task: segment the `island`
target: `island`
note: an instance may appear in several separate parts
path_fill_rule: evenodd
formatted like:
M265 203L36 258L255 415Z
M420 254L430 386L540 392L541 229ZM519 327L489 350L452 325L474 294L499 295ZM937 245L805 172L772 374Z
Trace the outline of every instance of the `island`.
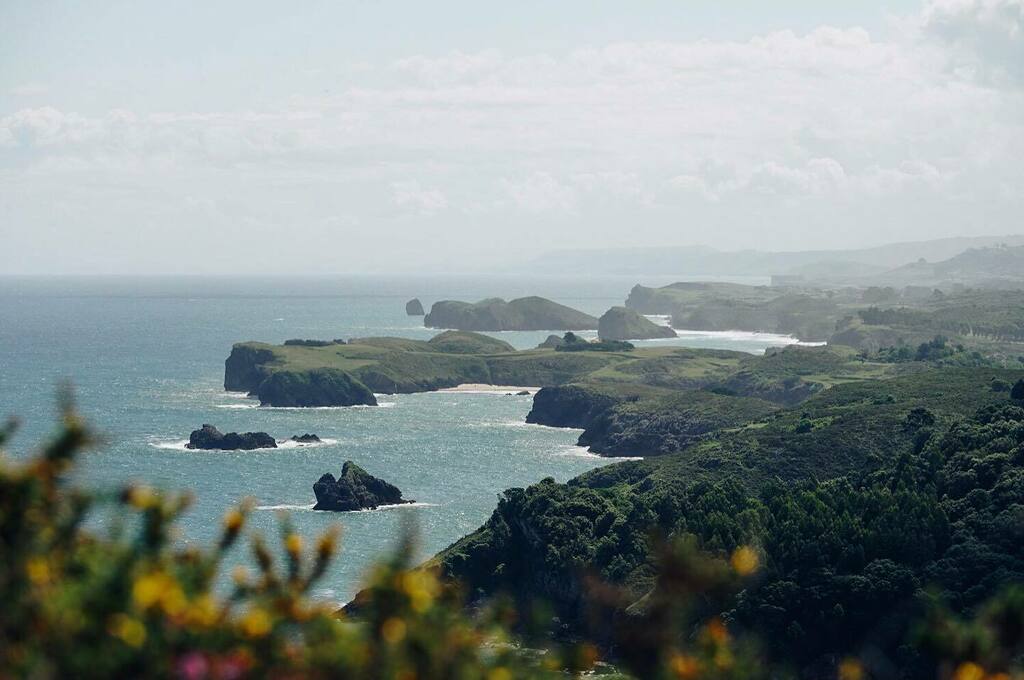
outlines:
M599 318L598 335L601 340L634 340L668 338L676 337L675 331L670 327L657 324L651 321L636 311L623 306L612 307Z
M241 433L235 432L221 433L215 426L208 424L203 424L201 428L191 432L186 448L204 450L251 450L265 448L278 448L275 439L265 432L247 432Z
M425 312L424 308L421 302L418 298L413 298L406 303L405 309L408 316L424 316Z
M403 499L401 491L393 485L371 475L350 460L344 462L340 476L336 479L329 473L324 474L312 487L317 502L312 509L324 511L351 511L373 509L383 505L409 504L415 501Z
M591 330L598 327L598 319L585 313L541 297L532 296L506 301L500 298L488 298L475 303L447 300L434 303L424 320L425 327L480 331Z

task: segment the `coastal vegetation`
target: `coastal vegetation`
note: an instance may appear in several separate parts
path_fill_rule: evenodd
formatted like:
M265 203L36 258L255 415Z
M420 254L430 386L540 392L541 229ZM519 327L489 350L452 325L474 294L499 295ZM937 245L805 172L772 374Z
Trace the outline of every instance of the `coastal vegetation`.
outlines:
M219 539L210 548L175 541L175 522L190 504L187 496L136 485L97 491L72 484L79 453L97 441L65 397L62 428L35 456L16 463L0 455L0 593L5 605L0 621L0 673L5 677L283 678L431 679L553 678L595 673L616 678L761 678L790 676L803 668L847 678L869 677L893 662L905 677L932 677L936 668L960 678L1017 677L1024 638L1024 591L999 585L1021 576L1010 521L1019 510L1020 407L998 402L945 429L918 415L913 423L933 433L921 447L859 480L769 488L755 498L731 486L693 488L664 507L648 505L644 490L544 483L506 493L488 526L430 564L414 569L409 536L369 572L363 591L344 611L310 596L311 588L330 567L338 544L338 529L330 529L310 544L282 517L280 548L244 528L251 504L245 502L225 514ZM539 599L479 602L488 585L515 583L536 593L560 591L559 612L569 596L590 614L584 634L567 639L565 626L551 627L550 609ZM480 553L489 545L508 550L500 569L470 575L476 591L440 575L494 561ZM655 522L675 511L684 536L649 540L629 532L639 523ZM104 533L85 520L107 506L131 520ZM852 649L850 653L813 666L818 649ZM915 597L925 581L940 583L941 590ZM0 448L13 428L0 429ZM880 617L887 625L864 633ZM623 578L642 562L639 577ZM247 535L251 557L240 555ZM539 554L541 540L552 548Z
M601 635L588 614L587 583L591 577L614 583L630 594L621 610L626 616L644 609L658 572L648 532L692 536L701 549L726 555L752 545L763 568L759 580L715 609L733 633L756 636L768 658L819 677L836 674L836 660L871 650L879 667L896 666L906 677L935 677L937 663L926 651L906 644L919 620L936 604L963 615L977 612L985 599L1024 579L1024 558L1019 551L1024 503L1024 404L992 386L1020 379L1020 371L940 369L888 380L845 384L816 395L798 406L754 418L745 426L725 426L716 437L694 441L677 453L600 468L562 485L548 479L528 488L507 490L487 524L437 556L447 576L467 583L477 599L503 592L524 606L538 598L552 604L561 619L580 635Z

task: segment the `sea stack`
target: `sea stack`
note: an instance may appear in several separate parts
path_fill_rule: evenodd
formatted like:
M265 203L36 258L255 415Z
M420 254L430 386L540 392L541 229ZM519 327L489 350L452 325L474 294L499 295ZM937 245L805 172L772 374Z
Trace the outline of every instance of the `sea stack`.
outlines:
M235 432L221 433L215 426L204 423L200 429L192 431L186 448L204 450L249 450L265 448L277 448L276 440L265 432L249 432L239 433Z
M406 303L406 313L410 316L424 316L425 312L424 308L421 302L418 298L413 298Z
M351 511L376 508L382 505L404 504L414 502L402 498L402 492L392 484L372 476L353 462L345 461L341 474L337 479L329 473L323 475L313 486L316 503L313 509L327 511Z

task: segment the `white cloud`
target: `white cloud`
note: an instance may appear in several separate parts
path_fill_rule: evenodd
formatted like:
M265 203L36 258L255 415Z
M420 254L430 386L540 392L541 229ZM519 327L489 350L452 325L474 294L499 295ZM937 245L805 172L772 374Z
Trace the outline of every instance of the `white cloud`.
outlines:
M443 214L446 228L467 247L496 252L537 246L516 233L550 217L566 225L558 234L599 245L604 234L620 236L622 219L630 219L630 236L650 243L708 241L720 246L776 246L804 222L835 225L821 239L880 241L891 237L896 219L907 238L974 228L1009 232L1018 225L991 223L1020 213L1024 197L1012 188L1024 185L1024 59L1020 0L936 0L890 35L872 35L859 27L821 27L804 34L781 30L743 41L627 42L547 54L505 54L494 50L411 56L387 64L359 64L359 84L330 94L294 93L258 110L147 113L117 110L95 116L47 106L0 112L0 180L15 180L7 223L30 227L39 222L40 201L67 202L67 213L104 225L126 222L129 192L148 222L174 228L181 219L164 205L183 206L186 194L196 201L189 217L222 226L243 206L249 218L298 230L322 228L335 214L380 228L360 231L360 239L391 239L413 220ZM504 227L497 236L477 229L480 218ZM210 198L218 210L198 211Z
M447 197L440 191L436 189L424 189L417 180L393 182L392 187L392 200L395 205L405 208L410 208L422 215L428 215L448 207Z
M952 49L948 56L951 64L962 74L992 83L1009 82L1024 86L1024 0L933 0L921 15L921 26L925 34L948 44Z

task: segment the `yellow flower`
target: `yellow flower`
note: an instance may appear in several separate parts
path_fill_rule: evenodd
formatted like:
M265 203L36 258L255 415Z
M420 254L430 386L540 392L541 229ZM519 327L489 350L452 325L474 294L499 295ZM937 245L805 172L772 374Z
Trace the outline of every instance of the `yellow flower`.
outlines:
M298 534L292 533L285 538L285 546L287 551L292 555L298 555L302 549L302 538Z
M231 509L225 514L223 522L226 530L230 532L236 532L240 530L244 521L244 515L237 509Z
M731 564L734 570L741 576L747 576L753 573L758 569L759 563L759 558L757 552L752 548L748 546L741 546L733 552L731 559Z
M27 575L34 585L44 585L50 581L50 568L46 559L42 557L32 557L26 565Z
M498 667L490 671L488 675L488 680L512 680L512 673L506 667Z
M839 680L863 680L864 676L864 671L863 667L858 660L849 658L844 660L839 664L838 673Z
M405 638L406 630L406 625L404 621L396 617L392 617L385 621L381 627L381 634L384 640L390 644L396 644Z
M143 510L148 508L155 504L157 498L153 489L147 486L133 486L128 493L128 501L135 509Z
M985 677L985 670L980 666L972 662L964 662L956 670L953 676L953 680L983 680Z
M706 628L707 631L712 640L718 645L724 644L728 641L729 637L728 631L720 619L714 617L708 624Z
M136 605L143 609L148 609L157 603L161 598L165 590L170 587L170 583L171 579L164 572L154 572L141 577L134 582L132 591L133 599Z
M669 661L670 669L675 676L681 680L687 680L697 677L700 671L700 664L698 660L692 656L679 654L674 654Z
M108 628L110 633L132 647L138 648L143 644L146 638L146 630L142 623L136 619L129 617L124 614L119 614L113 617Z
M400 588L409 596L413 610L421 614L430 607L439 590L439 584L432 574L422 571L411 571L400 574L398 578Z
M217 622L219 614L216 601L213 596L207 593L200 596L191 602L187 614L187 618L190 623L197 626L206 627L212 626Z
M271 620L269 615L262 609L255 607L247 612L242 618L241 623L242 630L246 636L255 638L264 636L268 634L271 628Z

